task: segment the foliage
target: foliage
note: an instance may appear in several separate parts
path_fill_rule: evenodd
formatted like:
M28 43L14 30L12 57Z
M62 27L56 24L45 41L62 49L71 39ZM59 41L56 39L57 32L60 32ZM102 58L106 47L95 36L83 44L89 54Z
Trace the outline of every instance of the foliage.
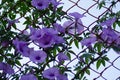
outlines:
M116 6L117 1L109 1L110 5L110 12L109 10L102 14L97 22L97 26L96 24L92 29L93 30L89 30L89 27L85 27L84 24L81 19L86 16L77 12L69 13L63 11L63 3L59 1L53 0L43 0L45 1L39 0L1 0L0 5L0 70L2 70L0 73L0 80L23 80L27 79L32 80L48 80L50 79L55 80L53 79L62 80L68 80L69 75L67 74L70 73L74 74L74 76L72 80L85 80L88 78L84 75L86 74L90 75L91 74L90 70L90 66L94 63L96 63L96 68L99 69L101 65L106 66L106 61L109 61L107 54L111 48L112 49L119 54L120 51L119 47L120 43L120 35L119 37L120 32L116 30L116 26L120 26L120 11L116 12L117 13L112 13L112 8ZM102 0L104 1L98 2L98 8L100 9L106 6L106 0ZM82 50L78 53L74 53L76 52L73 50L73 45L77 48ZM75 67L69 66L74 60L77 60L77 64L73 64L74 66ZM63 25L60 23L65 19L68 21L65 21ZM28 62L24 63L24 62L28 58ZM75 56L75 58L71 57ZM6 69L8 68L9 70Z

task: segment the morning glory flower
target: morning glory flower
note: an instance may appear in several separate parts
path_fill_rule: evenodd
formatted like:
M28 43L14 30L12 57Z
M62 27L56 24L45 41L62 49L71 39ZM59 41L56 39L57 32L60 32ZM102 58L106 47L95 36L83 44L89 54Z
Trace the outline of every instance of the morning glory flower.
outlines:
M53 80L57 78L59 74L59 69L54 67L48 69L44 71L43 72L43 77L49 79L49 80Z
M20 41L16 38L17 39L13 40L13 44L14 44L18 52L20 52L23 56L28 57L29 57L30 53L33 49L34 48L29 48L28 45L29 44L23 41Z
M33 51L30 55L30 60L34 62L40 63L44 62L47 56L45 52L41 50L37 51Z
M63 37L58 36L54 36L54 41L56 44L65 43L65 39L64 41Z
M18 51L19 52L23 53L24 51L24 49L26 49L28 44L26 42L22 41L20 41L16 38L14 41L13 39L13 43Z
M68 80L67 76L63 75L64 74L59 74L57 78L57 80Z
M54 29L50 28L48 28L36 29L30 28L30 39L36 43L38 43L40 47L44 48L53 47L51 46L55 44L64 43L65 42L63 38L59 36L58 35L58 31Z
M84 27L82 22L81 19L76 20L78 21L71 21L71 20L64 22L63 26L66 30L67 31L69 32L67 33L73 34L77 33L78 34L82 33L84 31Z
M22 75L20 79L21 80L38 80L37 77L32 74L25 74L27 75Z
M55 35L59 34L58 33L58 31L52 28L42 28L42 33L47 33Z
M4 47L8 47L9 43L8 41L4 41L0 44Z
M77 12L72 12L74 13L69 13L69 15L74 17L76 21L77 20L81 18L86 16L84 16L84 15Z
M4 73L9 74L13 74L14 72L13 68L8 64L3 62L0 62L0 70L3 70Z
M69 57L65 54L62 52L61 51L58 55L58 59L60 62L65 60L69 60Z
M114 41L115 42L119 37L114 31L113 29L109 28L103 28L101 35L102 40L109 42L107 43L112 43Z
M51 47L54 43L54 40L53 35L49 34L45 33L47 34L45 34L39 39L40 40L36 42L38 42L40 47L45 48Z
M58 31L54 29L50 28L44 28L36 30L31 28L30 31L31 29L31 34L30 39L34 41L34 42L39 44L40 47L45 48L51 47L55 44L64 43L65 42L62 37L58 36ZM33 33L33 34L32 35L32 33Z
M5 28L10 29L13 24L18 23L19 23L19 20L20 18L12 20L10 20L6 18L3 20L6 20L8 22L8 26Z
M36 31L36 29L31 26L28 26L30 30L30 35L34 35Z
M40 39L42 37L43 33L42 34L41 29L33 31L31 31L30 35L31 33L30 39L34 41L36 41Z
M54 25L56 30L61 33L65 33L65 28L62 27L61 24L56 23L52 24Z
M31 2L32 6L36 7L37 9L42 10L48 8L49 4L49 1L47 0L32 0Z
M91 36L93 37L86 38L81 41L81 43L83 46L87 46L87 47L91 46L92 43L96 42L96 40L97 40L95 36Z
M118 37L116 41L115 39L115 43L118 45L120 45L120 33L118 32L113 31L117 34Z
M50 3L52 3L53 7L56 9L58 5L59 5L64 3L60 3L60 1L54 0L50 0Z
M75 20L74 21L70 20L65 22L63 25L63 27L67 29L68 33L73 34L81 34L84 29L83 22L82 24L81 18L85 16L77 12L72 12L74 13L69 13L70 16L74 17Z
M105 21L100 24L102 26L106 25L109 29L116 20L116 18L112 18L110 19L109 19Z

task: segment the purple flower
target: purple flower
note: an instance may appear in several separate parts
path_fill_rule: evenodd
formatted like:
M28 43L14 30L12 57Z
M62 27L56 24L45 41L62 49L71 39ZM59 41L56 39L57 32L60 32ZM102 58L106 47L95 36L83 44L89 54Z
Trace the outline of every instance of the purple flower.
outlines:
M107 28L103 28L101 35L102 40L109 42L107 43L112 43L112 42L117 40L119 36L115 33L113 29Z
M9 43L8 41L4 41L0 44L4 47L8 47Z
M27 57L31 54L29 53L34 49L32 48L28 48L28 44L26 42L22 41L20 41L16 38L14 41L13 39L13 43L18 51L19 52L24 56Z
M42 33L46 33L54 35L57 35L58 33L58 31L52 28L42 28Z
M37 77L32 74L28 74L21 76L20 80L38 80Z
M44 36L42 37L46 36L45 38L46 38L48 42L48 40L51 41L51 45L57 43L55 44L64 43L65 42L63 38L59 36L58 35L58 31L54 29L50 28L43 28L43 34L45 32ZM49 40L51 38L47 39L47 35L46 37L47 34L49 38L50 37L53 39ZM53 41L53 42L52 43L52 41Z
M5 19L8 23L7 29L10 29L13 24L18 23L20 18L14 20L10 20L6 18Z
M30 35L31 40L32 40L37 43L38 43L40 47L45 48L52 47L52 44L53 46L56 42L56 44L59 43L63 43L64 42L63 38L58 36L58 31L54 29L50 28L44 28L36 30L31 28L31 37ZM33 34L32 35L32 33L33 33ZM59 40L58 41L58 39L59 39Z
M44 71L43 72L43 77L47 78L48 79L53 80L57 78L59 74L59 69L54 67L48 69Z
M56 0L50 0L50 1L54 7L56 9L58 5L62 4L64 3L61 3Z
M37 30L31 29L31 33L29 34L31 34L30 39L34 41L38 41L42 36L43 34L41 30L42 29Z
M28 26L30 30L30 35L34 35L36 31L36 29L31 26Z
M105 21L100 24L102 26L106 25L107 27L111 27L112 25L116 20L116 18L112 18L110 19L109 19Z
M58 54L58 59L60 62L65 60L69 60L69 57L65 54L62 52Z
M40 50L38 51L33 51L30 55L30 60L34 62L40 63L44 62L47 56L45 52Z
M69 32L67 33L73 34L78 33L79 34L83 32L84 31L84 27L82 22L79 18L77 21L66 21L63 25L63 27Z
M54 36L54 41L56 44L65 43L65 39L64 41L63 37L58 36Z
M31 5L37 8L37 9L42 10L48 8L49 5L49 1L47 0L32 0L31 4L33 4Z
M84 29L83 22L82 24L81 18L85 16L77 12L72 12L74 13L69 13L69 15L74 17L75 19L75 21L66 21L63 25L66 29L67 27L68 32L72 34L74 34L78 33L78 34L82 33L82 32Z
M49 34L45 33L47 34L45 34L40 38L38 42L40 47L46 48L50 47L54 44L54 40L53 35Z
M21 32L21 33L27 36L29 36L29 35L28 31L24 30Z
M92 37L86 38L81 41L81 44L84 46L88 46L86 47L91 46L92 43L96 42L96 37L94 36Z
M67 76L60 74L59 75L57 78L57 80L68 80Z
M74 13L69 13L69 15L74 17L76 21L77 20L81 18L85 16L84 15L77 12L72 12Z
M118 45L120 45L120 36L116 41L115 43Z
M118 37L117 41L116 39L115 42L118 46L119 44L120 46L120 33L119 32L115 32Z
M3 72L9 74L13 74L14 72L14 71L10 65L6 63L2 62L0 62L0 70L3 70Z
M54 25L56 30L61 33L65 33L65 28L63 28L60 24L56 23L52 24Z

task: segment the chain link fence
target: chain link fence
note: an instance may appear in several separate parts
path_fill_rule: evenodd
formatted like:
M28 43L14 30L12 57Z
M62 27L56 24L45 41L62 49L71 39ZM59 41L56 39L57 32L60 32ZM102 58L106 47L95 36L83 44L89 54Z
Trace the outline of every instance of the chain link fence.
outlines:
M81 76L81 79L78 80L120 80L120 65L119 60L120 62L120 56L119 52L115 52L113 49L109 49L108 52L103 52L107 50L106 49L101 52L95 52L95 53L91 51L91 53L90 55L85 55L89 53L83 53L85 52L89 52L88 50L90 49L86 48L82 48L82 45L78 50L74 44L72 46L72 50L70 51L75 51L70 53L74 53L76 54L71 54L71 59L70 61L66 61L65 64L62 65L65 67L70 67L77 70L77 72L74 70L72 70L67 73L68 77L69 80L76 80L75 77ZM85 28L86 29L82 32L84 33L88 32L88 33L97 26L98 26L99 20L100 22L103 17L110 17L108 16L104 16L108 14L108 13L112 14L120 12L120 0L85 0L59 0L64 3L63 6L63 11L68 14L68 13L75 12L80 12L78 13L83 14L86 16L81 19ZM27 59L22 58L25 60L21 61L22 65L22 67L17 67L16 65L16 74L23 69L25 65L34 65L32 62ZM118 24L116 27L116 31L119 33L120 32L120 28ZM90 59L90 56L93 54L94 54L94 58L93 56L92 59ZM65 20L64 20L60 22L60 24L64 23ZM24 31L17 29L18 31L23 32L25 32ZM24 23L21 23L19 24L16 25L22 26L20 25ZM56 64L60 64L56 61L55 60ZM86 58L86 56L88 56L89 58ZM86 75L83 77L84 73ZM102 52L104 53L106 54L102 54ZM80 42L79 45L81 45ZM88 63L85 62L89 61L88 62ZM11 79L11 78L12 77L8 78ZM1 19L3 18L2 16ZM54 64L53 62L52 64ZM77 64L78 63L80 64ZM36 67L36 64L35 65Z
M66 1L62 0L61 0L64 4L63 8L66 13L74 12L78 12L85 15L86 17L83 18L82 21L84 25L86 28L90 28L91 29L97 25L99 20L108 12L112 13L116 13L120 11L119 6L120 8L120 1L118 0L105 0L105 5L102 5L102 0L64 0ZM97 57L96 60L89 62L91 63L87 65L87 66L82 69L83 72L86 68L90 69L90 75L88 75L86 74L88 80L120 80L120 62L119 64L120 59L120 55L115 52L112 50L110 50L107 54L107 55L109 59L110 60L106 61L106 65L104 66L100 66L100 68L98 69L96 69L97 59L98 61ZM75 63L78 58L74 57L76 58L73 58L73 62L69 62L72 64L70 66ZM77 54L80 50L76 50L76 52ZM118 31L120 30L118 26ZM85 50L81 50L81 53L83 51ZM113 4L115 5L113 8ZM86 31L88 31L87 29ZM80 55L79 53L78 55ZM99 56L98 58L100 58Z

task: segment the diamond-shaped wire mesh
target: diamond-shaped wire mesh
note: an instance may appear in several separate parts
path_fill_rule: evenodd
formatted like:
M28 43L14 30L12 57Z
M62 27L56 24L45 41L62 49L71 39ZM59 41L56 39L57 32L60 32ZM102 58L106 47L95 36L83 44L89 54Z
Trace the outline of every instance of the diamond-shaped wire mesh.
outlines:
M104 6L100 9L98 9L98 4L103 0L60 0L64 3L63 8L66 13L74 12L78 12L85 15L87 17L82 18L82 21L85 27L91 29L96 25L98 20L100 20L101 16L102 18L104 14L109 11L109 12L114 13L118 12L119 10L120 12L120 1L118 0L114 0L116 6L113 9L111 2L110 4L110 0L106 0L106 5ZM120 55L115 53L115 52L111 50L111 51L107 53L107 57L108 56L110 60L106 62L106 66L105 67L101 66L100 69L96 69L96 62L93 63L89 65L90 73L90 75L86 75L87 77L87 79L92 80L120 80L120 62L119 64L120 59ZM74 65L74 60L75 62L77 58L73 58L73 62L72 61L70 67L73 63Z
M85 31L89 31L88 32L99 23L96 22L99 21L104 14L109 11L109 12L114 13L118 12L119 10L120 12L120 0L114 0L114 4L117 6L113 7L112 8L112 4L109 2L113 0L106 0L106 5L104 6L100 9L98 8L98 4L103 0L59 0L65 4L61 4L63 5L63 8L64 12L68 13L73 12L78 12L85 15L86 16L82 18L83 26L85 27ZM87 67L90 71L90 75L86 74L85 74L88 80L120 80L120 62L119 64L120 58L120 54L115 54L117 53L112 50L110 50L107 54L107 55L110 60L106 62L105 68L104 66L100 66L100 68L98 69L96 69L96 63L98 59L99 58L100 58L98 54L96 54L96 58L90 62L87 66L82 69L83 72ZM79 49L79 50L75 48L74 49L74 45L73 45L73 49L76 53L76 55L72 55L72 58L68 63L67 62L65 66L68 67L74 67L74 64L77 63L80 59L77 57L80 56L85 49ZM68 73L69 80L74 77L74 71L70 73L73 73L71 74ZM27 64L31 61L26 62L28 63L25 62L25 64ZM20 71L19 70L22 68L19 69L18 67L18 71L16 73ZM118 26L118 31L120 30ZM19 23L18 25L20 26ZM23 65L24 67L24 62Z

